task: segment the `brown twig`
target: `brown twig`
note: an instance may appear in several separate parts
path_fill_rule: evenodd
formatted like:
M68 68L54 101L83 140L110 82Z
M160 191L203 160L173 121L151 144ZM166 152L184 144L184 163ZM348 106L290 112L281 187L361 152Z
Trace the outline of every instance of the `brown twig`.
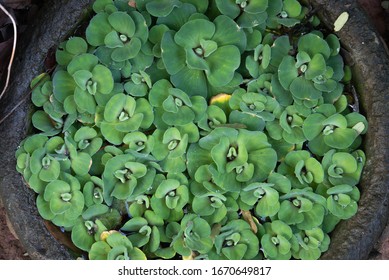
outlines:
M0 9L11 19L13 27L14 32L13 47L7 70L7 75L4 87L0 95L0 100L1 100L8 87L9 82L11 73L11 70L15 54L17 41L17 26L15 20L11 14L6 10L2 4L0 4Z

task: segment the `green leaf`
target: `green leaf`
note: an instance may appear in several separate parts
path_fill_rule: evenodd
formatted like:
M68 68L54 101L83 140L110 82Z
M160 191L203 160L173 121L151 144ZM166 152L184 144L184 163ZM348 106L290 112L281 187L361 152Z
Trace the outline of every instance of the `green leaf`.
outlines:
M255 209L257 215L261 217L270 217L276 215L280 208L279 197L279 195L277 191L269 187L262 187L265 191L265 195L259 200L257 205Z
M59 70L54 74L53 79L53 92L55 97L59 102L63 103L67 97L68 97L74 94L74 89L75 91L76 84L73 78L68 72L61 70Z
M56 127L55 120L52 119L46 112L42 111L37 111L33 114L32 118L32 122L34 127L44 132L46 132L52 135L58 134L56 133L59 132L61 127Z
M65 193L67 193L71 191L69 184L63 181L59 180L55 180L55 181L50 182L46 187L44 194L44 199L45 201L49 201L53 198L58 198L60 194Z
M294 18L299 16L302 10L302 7L298 0L284 0L283 3L283 10L288 13L288 17L293 18Z
M215 87L220 87L225 85L229 83L233 79L234 75L234 71L239 67L240 63L240 53L237 47L233 46L222 46L217 49L214 53L209 56L206 60L209 66L210 72L206 72L208 80L211 85ZM230 58L227 60L223 59L226 57ZM219 63L224 60L224 64Z
M247 250L248 246L245 244L238 244L232 247L226 247L222 248L222 253L230 260L242 260Z
M89 234L87 229L82 221L76 224L72 229L71 235L71 239L74 244L75 245L82 250L88 252L95 241L93 235Z
M207 97L208 94L207 81L206 77L203 71L199 70L195 70L184 67L177 73L171 76L171 81L175 87L179 88L185 92L190 96L194 96L198 95L200 96Z
M186 54L185 50L175 43L174 38L174 33L168 30L163 36L161 43L162 59L166 68L167 72L171 75L175 75L176 74L185 67L186 63L185 64L186 58Z
M186 49L193 49L199 47L201 44L201 40L211 40L215 32L215 25L209 21L202 19L197 19L186 22L174 36L174 41L180 46Z
M114 49L111 55L112 60L116 61L117 62L122 62L135 57L138 55L142 45L140 39L136 38L132 38L129 43L127 43L122 47L121 47Z
M247 43L247 38L242 28L241 28L230 18L224 15L220 15L214 20L215 28L215 33L212 38L212 41L216 42L219 47L222 46L232 45L237 46L241 54L246 49Z
M316 99L320 98L321 94L321 92L316 89L311 81L307 80L303 77L296 77L290 85L290 90L294 97L295 97L302 100L307 100Z
M77 70L73 75L73 77L76 83L81 89L86 90L86 86L88 81L92 78L92 73L86 70Z
M55 180L58 179L61 170L60 163L56 160L52 159L50 162L50 164L47 168L43 167L39 173L39 179L45 182L50 182Z
M66 43L66 51L67 51L72 54L75 55L81 54L87 52L88 46L86 42L83 38L79 37L71 37Z
M236 5L235 1L231 1L215 0L217 8L218 8L221 13L233 19L234 19L239 15L241 11L239 6L237 5Z
M265 69L269 66L271 58L271 47L268 45L264 45L262 52L262 60L261 65L263 69Z
M325 59L328 59L331 53L331 51L326 41L317 35L313 33L309 33L299 38L298 44L298 51L304 51L309 54L311 58L315 56L317 54L322 54Z
M192 2L191 4L184 3L177 7L172 10L172 11L168 16L164 17L159 17L157 20L157 24L160 25L165 25L172 30L179 30L181 26L182 26L190 19L191 15L196 14L197 12L195 7ZM182 1L180 2L185 2L190 0L185 0L187 1ZM197 0L196 3L200 3ZM150 35L150 38L154 37Z
M92 160L90 155L86 153L81 152L76 155L76 156L71 158L71 166L74 172L79 175L86 175L89 171L90 168L92 164Z
M70 75L74 75L77 71L82 70L86 70L91 72L94 67L98 64L98 59L95 55L87 53L74 57L67 67L67 70Z
M311 80L320 75L323 75L326 70L326 62L322 54L317 54L309 61L308 66L308 67L305 73L305 77L306 79Z
M175 7L179 7L181 5L180 1L176 0L170 1L172 0L161 0L157 1L152 1L147 3L146 6L147 11L152 15L156 17L165 17L169 15Z
M114 12L108 16L108 21L111 26L118 32L125 35L130 38L134 35L135 31L135 25L134 21L131 17L131 16L124 12Z
M96 102L94 97L86 91L80 90L82 89L77 88L74 93L74 101L78 108L91 114L94 114L96 111ZM69 104L70 106L72 105L70 104Z
M285 56L282 61L279 67L278 72L278 78L280 83L285 90L289 90L290 87L292 83L298 76L298 72L296 67L295 66L295 61L293 57L289 56Z
M357 167L357 162L353 156L351 154L343 152L338 152L334 154L332 158L332 162L337 166L342 168L345 173L352 173L357 171L358 165Z
M136 232L144 226L148 224L147 220L145 218L141 217L133 217L124 224L120 229L124 231L133 232L135 231Z
M322 124L323 122L327 118L321 114L310 114L304 121L303 125L303 129L304 135L307 139L309 141L313 139L321 133L324 127Z
M355 130L346 128L336 128L333 133L332 133L328 135L324 136L324 143L333 148L342 149L348 148L354 141L357 136L357 132Z
M268 7L268 1L264 0L252 0L254 1L250 1L246 7L244 7L244 11L251 14L256 14L265 12Z
M111 248L106 242L102 241L97 241L99 242L96 242L92 245L88 255L90 260L107 260L108 258L108 254L111 250Z
M208 72L210 71L209 67L206 61L201 57L196 54L194 50L190 49L186 49L186 61L188 68L196 70L202 70Z
M107 34L104 39L104 41L105 45L109 48L115 48L122 47L124 46L124 42L120 39L118 32L114 30L113 30Z
M105 44L104 41L105 37L108 33L112 31L112 27L108 21L108 14L104 13L99 13L93 17L90 22L86 30L86 38L88 43L93 46L100 46Z
M114 81L112 76L112 72L106 67L102 65L96 65L92 71L93 78L91 79L97 83L97 91L100 93L105 94L109 94L114 88Z

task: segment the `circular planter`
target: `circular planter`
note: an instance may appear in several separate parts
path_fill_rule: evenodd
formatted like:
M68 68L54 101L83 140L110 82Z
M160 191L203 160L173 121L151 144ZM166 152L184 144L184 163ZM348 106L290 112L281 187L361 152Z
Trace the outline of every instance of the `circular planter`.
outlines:
M331 234L331 244L329 249L321 258L326 259L366 259L381 234L389 215L389 162L386 158L389 154L389 144L386 139L389 134L389 112L387 108L389 104L389 58L376 32L355 1L349 0L340 1L332 0L311 0L310 2L317 10L323 22L331 29L338 16L343 12L347 12L351 15L344 27L337 33L353 67L354 82L359 98L361 111L369 120L369 130L364 140L364 148L367 159L360 186L361 194L358 213L349 220L341 222ZM15 169L16 162L14 154L20 142L29 134L32 104L26 100L0 127L0 160L0 195L15 231L25 249L33 259L71 259L76 257L75 253L65 245L68 239L56 229L40 217L35 205L35 193L27 188L22 179ZM13 80L4 99L0 101L0 119L12 110L19 101L28 96L30 80L45 70L44 62L50 50L72 33L87 14L92 0L65 0L53 1L49 0L41 11L43 17L38 16L33 32L24 36L20 42L13 70Z

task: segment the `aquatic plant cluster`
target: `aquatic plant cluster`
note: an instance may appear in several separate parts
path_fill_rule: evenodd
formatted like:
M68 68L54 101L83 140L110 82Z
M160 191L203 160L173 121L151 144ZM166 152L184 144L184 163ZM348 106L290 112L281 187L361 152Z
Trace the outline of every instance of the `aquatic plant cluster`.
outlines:
M340 54L341 46L338 37L321 29L319 19L297 0L96 0L93 5L93 14L83 37L72 37L60 44L56 52L57 67L52 75L41 74L31 82L32 101L37 108L32 117L35 134L28 136L16 152L17 168L30 188L37 193L36 204L41 217L68 232L74 245L85 252L84 256L90 259L220 259L317 259L329 248L331 232L340 221L351 218L357 211L360 194L357 188L366 159L360 146L368 125L365 117L350 106L348 89L352 74Z

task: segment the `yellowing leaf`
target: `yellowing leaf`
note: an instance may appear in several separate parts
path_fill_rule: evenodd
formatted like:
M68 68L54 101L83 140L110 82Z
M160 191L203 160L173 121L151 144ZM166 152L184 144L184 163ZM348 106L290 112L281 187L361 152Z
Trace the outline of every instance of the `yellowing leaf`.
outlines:
M343 12L336 20L334 24L334 31L336 32L341 30L348 20L349 16L350 15L346 12Z

